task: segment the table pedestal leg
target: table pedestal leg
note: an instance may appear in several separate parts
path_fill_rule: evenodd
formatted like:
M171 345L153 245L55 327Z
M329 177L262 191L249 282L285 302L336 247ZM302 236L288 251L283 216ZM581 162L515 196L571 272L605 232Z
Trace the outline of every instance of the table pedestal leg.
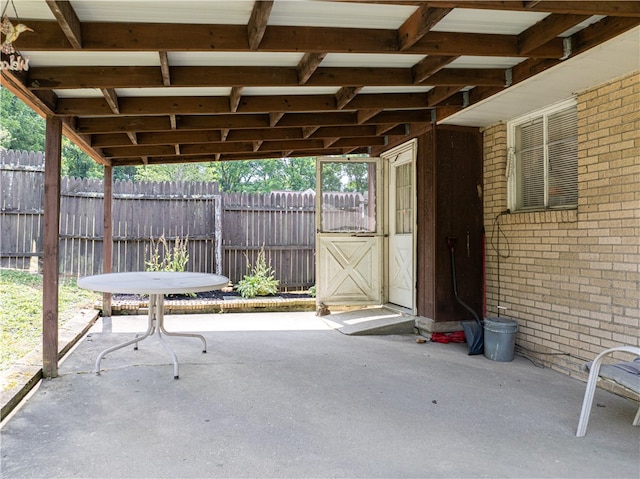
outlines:
M163 346L171 356L174 364L174 379L179 379L179 368L177 356L164 339L163 334L170 336L176 336L195 337L200 339L203 344L203 353L206 353L206 341L204 337L198 334L169 332L164 328L164 298L163 294L152 294L149 298L148 327L146 332L142 336L138 335L133 339L107 349L100 353L96 361L95 370L96 374L100 376L100 364L105 355L109 353L133 344L135 344L134 350L138 350L138 342L156 333L160 341Z
M199 338L203 344L203 348L202 352L205 353L207 352L207 348L206 341L203 335L190 333L174 332L170 332L165 329L164 324L164 315L163 313L164 309L162 305L158 310L158 327L161 332L168 336L189 337ZM164 297L160 301L164 302Z

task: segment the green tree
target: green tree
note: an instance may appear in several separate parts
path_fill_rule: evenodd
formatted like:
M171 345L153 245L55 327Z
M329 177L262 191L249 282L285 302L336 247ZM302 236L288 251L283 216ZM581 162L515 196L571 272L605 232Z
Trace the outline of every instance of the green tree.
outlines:
M137 168L135 179L137 181L213 181L212 172L206 163L178 163L174 164L152 165Z
M220 189L227 192L267 192L276 190L299 191L315 188L315 158L311 157L268 159L260 160L216 162L209 167L213 170L212 178L218 181Z
M1 146L7 149L31 151L44 151L45 137L45 122L41 117L4 87L0 87L0 115L2 127L8 131L10 135L3 135Z

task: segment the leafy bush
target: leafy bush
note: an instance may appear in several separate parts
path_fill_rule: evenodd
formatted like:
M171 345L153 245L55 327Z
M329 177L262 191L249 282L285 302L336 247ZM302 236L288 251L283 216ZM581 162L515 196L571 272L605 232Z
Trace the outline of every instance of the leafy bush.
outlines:
M275 279L275 274L270 263L267 265L264 247L258 253L255 265L252 268L247 257L247 269L252 274L245 275L243 279L239 281L235 288L243 298L252 298L258 296L275 295L278 291L279 280Z
M151 236L150 253L150 257L149 261L145 261L146 269L148 271L184 272L189 259L187 248L188 246L188 236L183 240L176 236L173 247L171 248L163 235L156 241ZM165 255L160 260L160 249L161 245Z

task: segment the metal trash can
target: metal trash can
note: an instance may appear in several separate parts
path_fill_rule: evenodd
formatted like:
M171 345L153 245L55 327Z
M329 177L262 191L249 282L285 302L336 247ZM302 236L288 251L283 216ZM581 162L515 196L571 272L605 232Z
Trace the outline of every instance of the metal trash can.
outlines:
M517 330L517 321L508 318L496 317L492 317L484 319L484 356L491 360L503 362L507 362L512 361L514 357L515 337Z

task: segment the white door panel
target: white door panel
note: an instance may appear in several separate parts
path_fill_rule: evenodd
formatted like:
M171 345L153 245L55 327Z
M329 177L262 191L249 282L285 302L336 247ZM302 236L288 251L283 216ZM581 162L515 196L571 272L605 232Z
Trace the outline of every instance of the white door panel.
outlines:
M316 221L316 301L328 305L365 305L382 303L382 229L381 213L377 203L379 194L378 183L381 177L380 162L378 158L318 158L317 163Z
M383 157L388 163L389 179L388 183L389 199L387 207L388 215L387 219L389 235L387 256L388 272L388 302L413 310L415 306L415 237L415 140L386 152Z
M317 291L321 291L319 300L325 304L380 304L379 263L379 246L380 242L378 237L351 237L337 238L333 236L325 236L319 235L318 240L319 269Z

